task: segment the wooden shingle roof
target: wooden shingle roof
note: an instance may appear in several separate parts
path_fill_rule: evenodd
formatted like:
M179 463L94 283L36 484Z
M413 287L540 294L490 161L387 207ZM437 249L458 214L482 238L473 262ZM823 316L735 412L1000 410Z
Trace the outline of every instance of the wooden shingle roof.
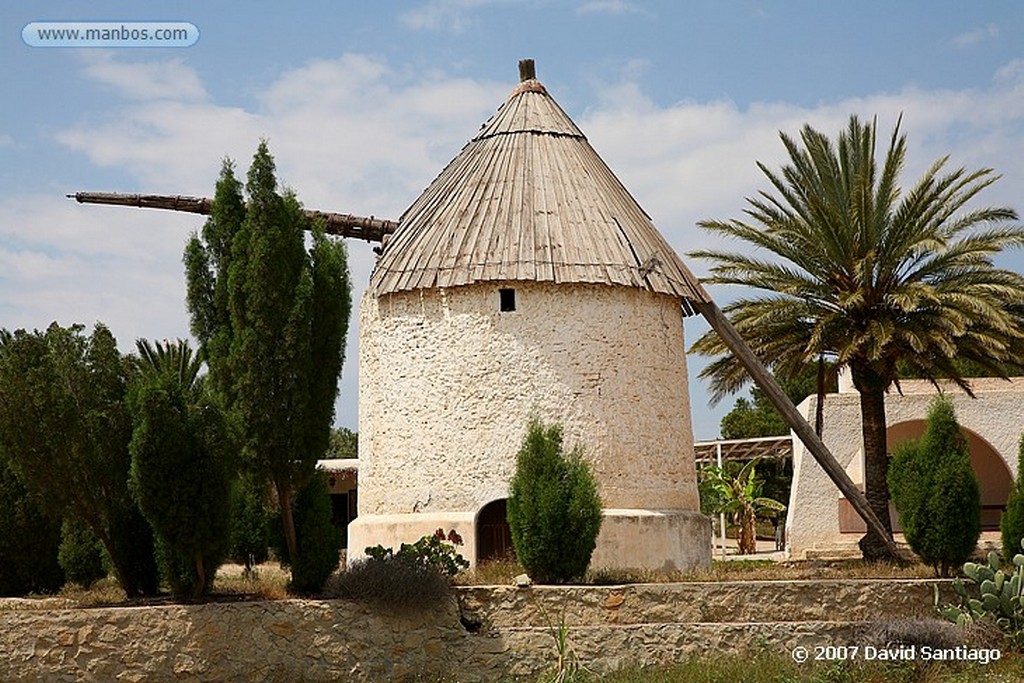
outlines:
M396 232L387 240L370 281L375 294L463 285L486 281L540 281L560 283L592 283L638 287L680 298L685 314L692 314L691 301L707 301L703 288L656 229L651 220L589 144L585 136L532 75L532 64L527 62L523 80L496 113L403 214Z

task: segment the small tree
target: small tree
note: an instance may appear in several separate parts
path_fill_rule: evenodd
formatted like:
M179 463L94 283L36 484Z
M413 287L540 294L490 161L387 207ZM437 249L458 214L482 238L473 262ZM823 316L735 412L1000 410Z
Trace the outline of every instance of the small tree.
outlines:
M1024 435L1022 435L1019 442L1018 468L1016 478L1006 503L1006 509L1002 516L1000 524L1002 539L1003 557L1008 561L1018 554L1021 548L1021 541L1024 537Z
M527 432L516 458L516 470L510 485L510 493L507 503L507 515L517 559L537 583L562 583L581 578L589 565L602 521L602 510L595 479L583 456L581 448L577 447L567 456L563 456L562 429L558 424L547 427L534 418L528 425Z
M714 492L714 512L721 512L731 514L740 531L738 542L739 554L756 554L756 523L758 515L766 513L777 514L787 509L784 504L762 495L763 482L756 478L756 459L745 464L736 476L732 476L723 468L708 466L701 472L705 485Z
M232 501L231 548L229 556L234 562L244 565L246 572L251 571L255 565L268 561L271 539L270 530L271 516L267 511L265 500L264 486L251 475L244 473L234 481L232 489Z
M347 428L342 427L340 428L332 428L328 448L324 458L341 459L349 459L358 458L358 433L354 432Z
M938 397L929 409L924 433L920 439L902 444L895 451L890 468L889 485L907 541L914 551L941 576L948 576L968 559L975 550L980 533L980 493L977 480L971 467L969 447L956 420L953 404L946 397Z

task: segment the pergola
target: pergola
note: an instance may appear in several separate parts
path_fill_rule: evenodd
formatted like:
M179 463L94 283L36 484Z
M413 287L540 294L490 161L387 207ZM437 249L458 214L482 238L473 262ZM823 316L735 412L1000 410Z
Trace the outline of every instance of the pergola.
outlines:
M793 455L792 437L787 435L767 437L739 439L703 441L694 443L695 458L697 463L713 463L720 464L726 461L747 461L760 458L775 459L791 459Z

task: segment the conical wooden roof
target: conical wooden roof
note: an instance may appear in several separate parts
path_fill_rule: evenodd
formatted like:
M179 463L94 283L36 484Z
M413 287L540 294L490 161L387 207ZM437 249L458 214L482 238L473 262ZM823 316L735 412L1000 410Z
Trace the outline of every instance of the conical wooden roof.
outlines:
M577 127L532 75L532 64L525 63L523 80L502 106L399 219L399 228L386 243L370 281L376 295L426 288L451 287L486 281L540 281L560 283L591 283L637 287L681 298L685 313L693 313L689 302L707 300L703 288Z

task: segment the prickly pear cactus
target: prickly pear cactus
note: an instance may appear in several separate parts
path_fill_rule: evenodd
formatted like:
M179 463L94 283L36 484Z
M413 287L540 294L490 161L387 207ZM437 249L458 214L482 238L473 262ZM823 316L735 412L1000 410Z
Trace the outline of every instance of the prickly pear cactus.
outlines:
M935 588L935 602L938 612L947 620L963 625L986 619L991 620L1019 647L1024 644L1024 554L1016 554L1012 561L1012 570L1003 569L999 553L990 552L986 563L967 562L963 567L963 574L971 581L970 586L959 578L953 581L953 588L960 600L960 605L939 605L938 587ZM1024 541L1020 544L1024 551Z

